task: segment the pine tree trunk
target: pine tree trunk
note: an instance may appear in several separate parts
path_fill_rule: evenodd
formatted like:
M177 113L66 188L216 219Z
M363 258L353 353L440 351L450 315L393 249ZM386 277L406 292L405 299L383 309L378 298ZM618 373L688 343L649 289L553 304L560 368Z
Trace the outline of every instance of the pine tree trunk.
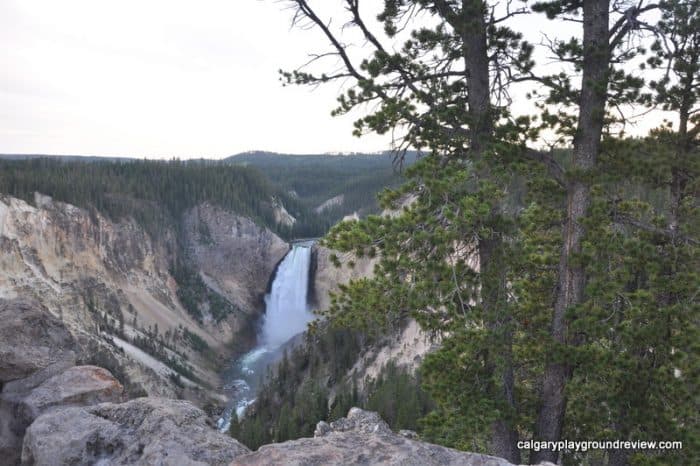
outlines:
M512 463L519 464L521 458L520 451L517 447L518 434L510 417L516 410L516 405L512 356L512 321L507 304L507 297L506 293L507 279L504 266L503 245L500 236L487 239L481 239L479 246L480 272L482 279L481 299L485 314L488 320L489 331L493 333L495 342L494 347L489 349L489 359L486 363L488 368L493 372L493 377L497 385L494 391L499 400L506 405L507 416L494 422L491 427L491 436L489 448L489 453L495 456L502 457Z
M586 181L579 178L580 174L594 168L599 151L605 111L610 53L608 48L609 24L609 0L584 0L583 5L583 38L584 56L578 127L574 142L573 165L575 179L569 185L567 191L567 216L563 232L563 244L558 271L558 283L550 335L556 343L564 345L576 344L574 340L568 333L569 322L566 316L567 310L583 301L585 276L583 267L574 258L581 250L581 244L585 231L582 223L590 204L590 190ZM557 441L561 439L566 406L566 386L573 369L570 364L559 360L552 360L546 364L541 391L540 408L535 427L535 439L542 441ZM532 451L531 460L533 464L544 461L557 462L558 453L548 450Z
M669 220L669 227L674 234L678 232L680 211L687 182L684 169L687 162L686 158L690 156L690 141L688 135L688 124L690 117L690 104L693 94L692 86L693 84L693 79L688 79L686 83L679 112L679 127L677 137L677 149L674 154L674 159L672 163L671 173L672 177L670 186L671 202Z
M474 159L480 159L493 137L493 128L490 89L489 62L483 0L462 0L461 18L464 60L468 93L468 122L471 134L469 152ZM497 233L489 238L482 238L479 242L480 272L488 283L482 282L481 302L491 331L504 337L495 352L501 352L502 364L498 363L493 366L495 372L494 377L497 382L496 393L509 407L511 411L515 412L514 382L511 352L512 338L505 315L506 283L505 271L496 258L502 252L503 248L501 236ZM505 417L493 423L490 445L490 453L514 463L520 463L520 452L517 448L518 435L511 421Z

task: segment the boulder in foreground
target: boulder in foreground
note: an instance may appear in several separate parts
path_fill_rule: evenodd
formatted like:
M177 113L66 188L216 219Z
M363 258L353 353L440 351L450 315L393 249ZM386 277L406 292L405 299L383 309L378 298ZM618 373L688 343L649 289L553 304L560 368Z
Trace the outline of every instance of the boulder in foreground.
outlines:
M60 320L54 317L40 304L32 301L0 299L0 364L0 383L24 378L51 365L66 359L75 358L73 351L75 344L71 335Z
M40 416L27 430L22 451L22 465L53 465L60 464L83 465L103 464L118 465L228 465L235 457L251 451L229 436L220 433L207 423L207 415L189 402L158 398L139 398L122 404L105 403L89 407L59 409Z
M65 369L64 365L56 364L34 374L28 378L15 380L6 384L0 394L0 457L8 464L18 464L22 447L22 440L27 427L40 415L51 410L72 406L85 406L105 402L121 402L124 397L122 385L105 369L95 366L78 366Z

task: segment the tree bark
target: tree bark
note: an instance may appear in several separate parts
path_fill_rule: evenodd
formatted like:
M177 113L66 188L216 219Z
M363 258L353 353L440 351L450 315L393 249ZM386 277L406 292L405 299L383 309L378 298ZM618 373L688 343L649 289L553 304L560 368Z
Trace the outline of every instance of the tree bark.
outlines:
M521 454L517 446L518 434L513 424L512 416L516 411L512 349L512 321L507 304L506 288L507 284L506 269L503 265L504 254L502 241L500 237L481 239L479 245L480 274L484 277L482 281L481 296L482 305L487 316L489 329L494 335L495 344L489 351L487 366L492 373L497 384L494 393L505 406L504 415L492 424L489 454L507 459L511 463L520 464Z
M515 411L514 379L512 363L512 338L505 306L506 294L506 282L505 269L497 258L503 251L502 237L495 232L491 237L479 239L480 273L485 278L482 282L481 304L489 322L490 331L502 337L499 342L500 348L493 348L490 353L499 354L499 360L493 363L494 378L497 382L496 394L511 412L493 423L491 429L490 453L516 464L520 462L520 452L517 447L518 435L510 418ZM493 120L490 93L490 75L484 2L480 0L462 0L461 20L463 53L466 74L469 127L471 135L469 151L474 160L482 157L493 137ZM493 215L500 215L497 210Z
M584 294L585 278L583 267L574 257L581 252L581 244L585 231L582 223L590 204L590 188L581 174L594 169L599 151L604 120L609 72L610 53L609 48L609 0L583 0L583 72L580 96L578 126L574 141L573 166L574 178L567 186L567 216L563 231L563 243L558 271L558 283L551 328L551 336L555 343L561 345L576 344L568 333L569 322L565 313L571 308L582 302ZM540 408L535 427L535 439L542 441L557 441L561 439L566 406L566 386L574 367L559 358L555 357L546 364L541 391ZM532 451L531 460L533 464L545 461L556 462L559 453L549 450Z

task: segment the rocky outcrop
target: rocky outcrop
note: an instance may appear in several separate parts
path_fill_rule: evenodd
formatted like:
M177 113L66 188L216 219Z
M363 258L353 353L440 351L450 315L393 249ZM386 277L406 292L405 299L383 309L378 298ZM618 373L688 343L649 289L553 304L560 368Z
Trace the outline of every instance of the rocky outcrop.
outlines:
M105 369L94 366L69 367L70 361L62 361L51 365L27 378L15 380L6 384L0 394L0 456L6 464L16 464L19 460L24 435L27 428L34 420L42 414L61 407L72 406L86 406L109 401L123 401L124 393L122 385Z
M95 366L77 366L68 369L52 377L31 391L22 401L23 411L27 418L34 419L51 408L59 406L87 406L104 402L116 402L123 401L123 387L106 369Z
M346 379L354 381L357 385L358 389L362 390L367 380L376 380L388 363L406 368L414 374L427 354L438 348L439 344L439 338L430 335L421 329L419 324L413 319L409 319L402 328L395 332L387 332L383 338L379 339L377 343L364 349L358 357L354 365L348 372Z
M339 195L331 198L325 201L314 209L317 214L321 214L324 211L329 209L333 207L339 206L343 204L345 197L343 193Z
M72 336L61 321L49 313L47 309L38 302L15 299L0 299L0 383L5 383L14 380L24 378L51 365L67 360L75 360L75 351L77 346Z
M279 263L289 250L289 245L268 229L260 226L249 219L223 210L210 204L203 204L185 213L184 222L189 257L194 261L205 282L247 313L258 313L263 310L261 298L266 292L270 279Z
M282 225L286 227L291 227L297 222L296 218L289 213L284 206L281 201L273 197L272 202L273 214L275 221L278 225Z
M40 416L27 430L22 452L22 465L55 465L59 464L84 465L102 464L119 465L227 465L236 457L251 451L234 439L215 430L208 424L206 414L188 402L156 398L139 398L122 404L106 403L84 408L65 408L56 410Z
M513 466L508 461L499 458L478 454L463 452L415 440L392 432L377 413L351 408L347 417L331 423L319 422L314 437L263 446L256 452L235 458L231 466L283 465L290 466L315 466L335 464L352 465L416 466Z

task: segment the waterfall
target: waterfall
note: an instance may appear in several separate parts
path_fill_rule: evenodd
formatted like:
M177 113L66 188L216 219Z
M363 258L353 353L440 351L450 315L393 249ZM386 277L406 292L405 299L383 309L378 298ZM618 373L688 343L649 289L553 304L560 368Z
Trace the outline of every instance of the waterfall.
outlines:
M269 294L265 298L266 309L261 336L261 343L270 350L277 348L294 336L304 331L308 323L313 319L313 315L309 312L307 300L308 279L311 256L311 247L298 245L293 247L279 266Z
M248 406L255 401L255 395L262 376L269 365L277 361L281 351L281 347L293 337L306 330L307 324L314 319L314 315L310 312L307 300L309 273L311 258L311 242L295 244L279 265L269 293L265 297L265 312L258 338L258 345L233 363L228 373L224 375L225 383L224 390L229 396L230 402L218 422L219 429L223 432L228 430L234 411L240 419Z

